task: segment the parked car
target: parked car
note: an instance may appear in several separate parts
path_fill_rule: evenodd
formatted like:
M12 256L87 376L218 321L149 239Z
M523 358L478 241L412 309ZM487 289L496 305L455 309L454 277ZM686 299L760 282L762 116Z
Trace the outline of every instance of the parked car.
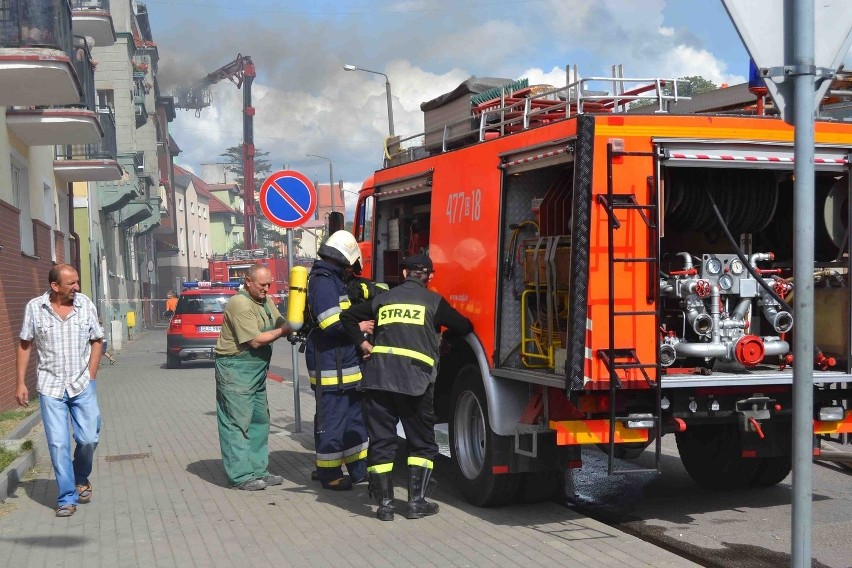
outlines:
M179 368L183 361L198 359L212 359L214 349L222 325L225 306L230 298L238 292L239 282L185 282L174 314L171 318L167 333L167 345L166 364L168 369Z

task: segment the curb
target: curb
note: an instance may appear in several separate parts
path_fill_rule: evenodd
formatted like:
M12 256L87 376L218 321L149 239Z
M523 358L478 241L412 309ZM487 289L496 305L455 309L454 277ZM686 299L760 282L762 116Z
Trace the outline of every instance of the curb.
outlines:
M0 473L0 502L5 502L10 494L15 490L23 475L35 466L37 459L36 445L33 445L32 449L25 451ZM38 409L17 425L15 429L8 433L5 439L0 440L0 444L11 450L18 450L25 441L25 438L37 424L41 422L40 410Z
M37 459L37 452L34 445L31 450L25 452L8 466L0 475L0 502L6 502L10 494L14 491L24 475L35 466Z
M19 440L23 443L22 439L26 437L35 425L41 421L40 410L36 409L35 411L20 423L18 424L16 428L7 434L3 439L12 441Z

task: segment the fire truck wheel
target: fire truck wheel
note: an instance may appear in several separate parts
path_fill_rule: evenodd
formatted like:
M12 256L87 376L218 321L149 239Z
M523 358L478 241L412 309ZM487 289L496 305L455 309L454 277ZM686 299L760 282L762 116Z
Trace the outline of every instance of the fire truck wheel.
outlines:
M775 485L781 482L788 476L792 469L792 461L790 456L779 456L775 457L759 458L760 464L757 475L754 481L754 485L769 486Z
M181 361L179 357L171 354L167 354L166 368L171 369L175 369L181 367Z
M452 461L459 474L462 492L467 501L475 505L484 507L505 504L513 500L517 491L520 478L519 474L493 474L493 461L496 445L507 442L493 432L489 424L486 398L478 367L470 365L461 369L454 383L452 396L453 406L450 416L449 435L452 446Z
M755 481L762 460L751 458L743 458L741 455L739 435L736 425L725 424L723 425L691 425L683 432L676 433L677 445L684 468L695 482L706 489L738 489L747 487Z

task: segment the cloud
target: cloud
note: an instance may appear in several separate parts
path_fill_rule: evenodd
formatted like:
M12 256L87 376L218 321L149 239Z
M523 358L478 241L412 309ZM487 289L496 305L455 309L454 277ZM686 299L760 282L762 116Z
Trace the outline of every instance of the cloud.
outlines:
M335 178L343 179L352 192L382 163L384 140L388 133L387 103L384 76L365 72L343 72L345 62L388 75L391 84L395 133L404 137L424 131L421 103L451 90L471 75L515 79L527 77L532 84L566 85L565 65L577 64L581 75L609 75L612 63L624 63L626 76L665 77L701 75L718 84L744 82L744 77L731 73L726 62L680 21L666 21L669 4L663 0L597 0L543 0L518 4L485 1L415 0L365 4L363 9L299 2L283 4L245 0L247 11L183 9L159 3L151 3L152 29L161 57L158 77L162 91L198 80L236 58L238 53L251 56L258 72L253 88L255 146L267 152L274 168L285 166L300 170L311 179L327 180L328 161L305 156L316 153L332 160ZM214 161L223 150L241 142L243 128L242 91L225 79L212 87L213 104L196 117L192 111L180 111L170 129L183 152L178 161L189 166Z

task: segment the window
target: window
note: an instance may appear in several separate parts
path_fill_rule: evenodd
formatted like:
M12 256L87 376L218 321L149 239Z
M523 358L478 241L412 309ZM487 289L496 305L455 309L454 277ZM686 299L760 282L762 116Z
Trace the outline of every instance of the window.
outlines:
M185 254L185 247L184 228L180 228L179 231L179 249L181 254Z
M97 90L97 106L100 108L108 108L114 111L115 107L114 96L114 92L111 90Z
M356 240L359 242L370 242L372 239L372 229L374 200L374 196L368 196L358 204L356 215Z
M34 232L30 207L28 168L19 160L12 156L11 161L11 182L13 191L14 205L20 210L19 217L19 226L21 246L21 252L30 255L35 255L35 251Z
M177 201L178 209L179 211L183 211L184 209L183 199L181 197L177 197Z
M193 230L192 233L192 241L193 255L197 257L197 234L195 230Z
M195 215L196 211L196 207L195 202L190 202L190 213L194 215Z

